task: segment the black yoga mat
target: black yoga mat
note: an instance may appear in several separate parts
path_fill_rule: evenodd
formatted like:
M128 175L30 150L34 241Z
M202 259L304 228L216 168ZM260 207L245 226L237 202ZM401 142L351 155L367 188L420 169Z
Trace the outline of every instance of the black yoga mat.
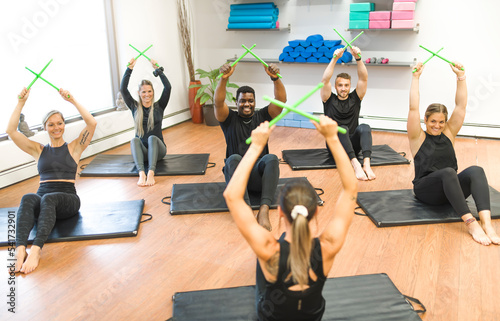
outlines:
M282 157L285 162L289 164L292 170L302 170L321 169L336 168L335 161L326 148L321 149L308 149L286 150L282 150ZM409 164L410 161L387 145L374 145L372 150L371 163L372 166L405 164ZM362 161L362 157L361 155L357 157Z
M421 320L417 312L425 312L425 307L417 300L403 295L386 274L369 274L356 276L333 278L327 280L323 290L323 295L326 301L326 308L322 320L391 321L406 321ZM245 286L241 287L175 293L173 297L173 316L171 320L179 321L210 320L226 321L247 320L257 320L255 308L255 286ZM418 303L423 310L416 311L413 307L408 300Z
M61 242L82 240L112 238L137 236L139 226L144 206L144 200L135 200L133 201L114 202L98 204L83 204L78 215L64 220L57 220L55 226L46 242ZM7 246L9 241L15 241L12 237L15 233L9 231L13 229L11 220L9 223L9 218L14 218L13 214L17 212L17 207L11 208L0 208L0 246ZM36 223L30 234L28 242L31 244L35 235L36 227Z
M88 165L81 165L85 167L79 175L83 177L121 177L138 176L138 172L131 155L120 155L98 154ZM204 175L208 164L209 154L167 154L164 158L157 163L155 174L156 176L179 175Z
M402 190L367 192L362 192L358 193L357 202L366 214L374 223L378 227L398 226L437 223L458 222L462 221L460 217L449 204L436 206L426 204L418 200L414 195L411 189ZM490 194L492 218L500 218L500 193L494 189L490 187ZM478 218L476 207L472 197L467 198L468 205L473 215Z
M210 183L173 184L172 191L172 195L166 197L161 201L170 206L170 214L174 215L181 214L191 214L208 213L228 211L228 209L222 194L226 187L226 182L214 182ZM277 208L277 200L282 187L288 180L295 179L304 180L308 182L307 178L303 177L297 178L279 178L278 187L271 208ZM260 205L260 194L250 193L249 194L252 209L259 209ZM322 195L323 191L321 190L320 194L317 196L319 205L324 204L319 195ZM170 198L170 202L164 201Z

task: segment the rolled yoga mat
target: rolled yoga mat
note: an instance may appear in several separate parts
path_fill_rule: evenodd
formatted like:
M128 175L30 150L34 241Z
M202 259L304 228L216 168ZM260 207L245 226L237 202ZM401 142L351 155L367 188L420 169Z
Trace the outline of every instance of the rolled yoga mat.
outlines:
M231 10L230 13L229 17L240 16L278 16L279 14L279 10L280 9L277 8L273 9L259 9L239 10Z
M277 17L273 16L234 16L228 18L228 22L231 23L272 23L277 21Z
M276 23L229 23L227 27L229 29L272 29L276 28Z
M268 2L266 3L260 3L240 4L234 4L230 5L230 9L233 10L239 10L258 9L271 9L276 8L276 5L272 2Z

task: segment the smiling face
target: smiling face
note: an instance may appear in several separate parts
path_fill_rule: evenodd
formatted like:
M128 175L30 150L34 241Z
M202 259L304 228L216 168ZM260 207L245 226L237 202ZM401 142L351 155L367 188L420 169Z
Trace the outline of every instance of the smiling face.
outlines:
M59 113L56 113L49 117L45 123L44 127L47 132L52 139L61 139L64 133L65 125L64 121L62 117Z
M245 93L240 93L238 97L237 102L238 112L239 116L247 118L253 116L255 108L255 98L253 93L247 92Z
M151 85L143 85L140 87L139 94L142 104L144 107L151 107L154 94L154 93L153 89Z
M424 116L424 122L426 126L426 131L428 134L436 136L441 134L443 131L445 127L446 123L446 118L444 114L442 113L434 113L425 118Z
M340 100L344 100L347 99L350 91L351 85L351 80L340 77L337 77L335 83L335 90L336 88L337 95Z

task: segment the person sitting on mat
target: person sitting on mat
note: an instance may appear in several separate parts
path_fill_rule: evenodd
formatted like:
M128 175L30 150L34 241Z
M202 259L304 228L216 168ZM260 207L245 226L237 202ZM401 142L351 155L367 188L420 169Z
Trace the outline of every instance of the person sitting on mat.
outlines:
M265 121L270 121L281 113L282 108L272 104L255 111L255 90L248 86L242 86L237 90L236 95L237 112L230 109L226 103L226 85L235 68L226 63L219 69L223 75L218 84L215 93L215 115L225 136L226 144L226 158L223 170L226 183L231 179L236 168L249 147L245 141L259 124ZM269 153L269 149L266 144L251 174L247 187L249 191L261 192L261 198L259 211L257 217L258 222L268 230L272 229L269 219L269 208L273 200L276 191L279 178L279 162L277 156ZM274 83L274 95L276 100L286 102L286 89L278 76L279 70L275 64L271 64L264 69ZM248 190L245 194L245 199L250 205Z
M49 112L44 118L42 123L50 138L50 143L45 146L29 139L24 135L16 130L20 117L21 112L29 96L29 92L25 87L18 96L18 103L10 118L6 132L15 144L22 150L33 157L38 163L38 170L40 177L40 185L36 194L30 193L23 196L16 216L16 257L15 272L31 273L38 266L41 255L41 251L54 226L57 219L65 219L77 215L80 207L80 201L75 189L75 180L78 163L83 152L89 144L93 136L97 123L93 116L66 90L60 89L60 93L63 99L73 104L80 114L86 125L77 138L67 144L63 137L65 129L64 116L58 111L54 110ZM30 232L34 225L37 221L36 234L29 255L26 250Z
M284 186L280 196L278 210L280 218L284 218L285 230L279 240L275 240L272 233L259 226L255 221L251 209L244 200L245 188L254 165L265 146L272 130L266 121L252 132L252 143L224 192L224 196L231 214L238 228L257 256L256 285L256 305L258 320L320 320L325 310L325 301L322 295L322 289L335 257L342 247L351 222L356 204L358 181L337 135L337 123L326 116L320 116L320 123L313 122L318 130L325 138L335 159L342 187L338 200L332 211L332 218L318 238L313 238L311 234L311 220L318 214L316 190L301 180L290 181Z
M341 143L348 155L357 177L360 181L373 180L377 177L371 169L372 140L371 127L367 124L359 124L359 115L361 106L361 102L365 95L367 90L368 73L366 67L363 62L358 56L361 52L358 47L352 47L351 51L356 60L357 66L358 79L355 90L350 93L351 85L351 76L346 73L342 73L338 74L335 80L335 87L337 94L332 93L332 86L330 82L333 75L336 62L343 54L344 49L337 49L334 53L335 58L332 58L323 75L322 81L324 85L321 89L320 93L324 108L324 114L336 121L339 125L347 130L347 134L339 136ZM363 167L356 157L361 150L363 157Z
M166 154L166 147L162 133L162 125L163 115L169 100L171 91L171 84L163 72L163 68L157 68L157 62L151 58L151 63L154 69L154 76L159 75L164 87L162 94L159 100L155 103L153 84L148 80L142 80L139 85L138 92L139 101L137 102L131 95L128 89L129 81L136 61L133 57L130 61L122 80L120 90L126 104L131 111L134 118L136 135L131 141L131 150L134 161L139 174L138 186L151 186L155 184L155 175L156 165L159 160L163 159ZM148 171L146 176L144 161L148 162Z
M463 124L466 113L467 93L465 71L460 69L464 67L460 63L450 64L452 70L457 76L457 86L455 98L455 108L448 121L448 111L444 105L437 103L429 105L424 115L425 131L421 129L419 107L420 100L419 89L419 80L424 68L423 63L418 63L416 67L417 71L413 74L410 92L410 102L407 126L408 137L415 166L414 192L416 197L423 202L432 205L451 204L455 211L461 216L474 240L482 245L500 244L500 238L496 233L491 223L490 200L489 188L486 176L483 169L477 166L471 166L457 174L458 167L454 146L455 138ZM473 216L466 202L466 198L471 194L476 204L481 223L480 225Z

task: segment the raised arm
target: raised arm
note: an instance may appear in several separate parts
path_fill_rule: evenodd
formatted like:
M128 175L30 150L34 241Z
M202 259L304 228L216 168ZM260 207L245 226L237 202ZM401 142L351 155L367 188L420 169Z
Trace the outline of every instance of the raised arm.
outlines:
M225 103L226 97L226 88L228 81L229 77L233 74L236 64L233 68L230 64L227 63L220 67L220 72L224 74L219 81L216 88L214 96L214 102L215 106L214 110L216 119L220 122L224 122L227 118L229 114L229 108L226 102Z
M12 141L22 150L36 159L37 161L42 150L42 145L29 139L23 134L17 131L17 128L22 110L29 96L29 91L24 87L22 91L18 96L18 102L9 120L6 131Z
M278 244L270 232L260 225L255 218L252 210L244 200L244 194L252 168L266 145L272 128L269 128L269 124L267 121L260 124L252 133L252 143L242 159L226 188L223 194L231 214L238 228L259 259L266 261L274 254L276 253Z
M451 63L450 66L457 77L457 86L455 100L455 108L447 123L449 129L454 138L457 135L463 124L465 118L466 112L466 108L468 96L466 83L465 76L465 71L461 70L464 66L456 61L454 67Z
M366 93L367 89L368 74L367 69L364 63L360 57L361 52L359 48L355 46L351 48L351 51L355 59L356 59L357 67L358 80L356 86L356 92L361 101L363 99Z
M274 84L274 98L284 103L287 101L286 89L280 78L276 75L279 74L279 69L276 64L269 64L269 68L264 66L265 71L271 78ZM274 118L279 115L282 111L283 108L270 103L268 111L271 117Z
M59 92L62 98L67 101L74 105L78 111L86 125L84 129L81 131L79 136L71 142L69 143L68 148L70 152L76 163L78 163L82 153L88 146L94 134L97 124L97 122L93 116L78 102L74 98L68 91L61 88Z
M421 127L420 121L419 104L420 100L419 87L419 79L422 73L424 68L423 64L419 62L416 66L416 71L412 75L412 79L410 91L409 112L408 114L407 127L408 138L410 143L410 148L414 157L420 146L425 138L425 134Z
M128 108L132 110L133 112L136 108L136 102L132 96L131 95L128 89L129 82L132 72L133 69L136 63L136 61L133 57L130 61L128 66L122 79L122 81L120 87L120 91L125 102Z
M157 61L153 59L151 59L151 63L154 69L155 69L155 73L154 74L159 76L164 87L160 98L158 101L159 107L163 110L165 110L169 100L172 88L170 83L163 71L163 67L159 68L157 68Z
M342 55L345 49L346 48L342 48L336 50L333 57L325 70L323 74L322 81L322 83L325 85L321 88L320 92L322 101L325 102L329 99L332 93L332 90L331 79L333 75L336 62L339 60Z
M325 274L327 274L333 264L333 260L335 256L340 250L345 240L354 212L356 205L358 182L351 164L348 157L337 136L337 123L326 116L321 116L319 124L313 122L320 133L324 136L329 147L333 154L342 185L342 190L333 210L333 216L330 222L320 236L321 241Z

